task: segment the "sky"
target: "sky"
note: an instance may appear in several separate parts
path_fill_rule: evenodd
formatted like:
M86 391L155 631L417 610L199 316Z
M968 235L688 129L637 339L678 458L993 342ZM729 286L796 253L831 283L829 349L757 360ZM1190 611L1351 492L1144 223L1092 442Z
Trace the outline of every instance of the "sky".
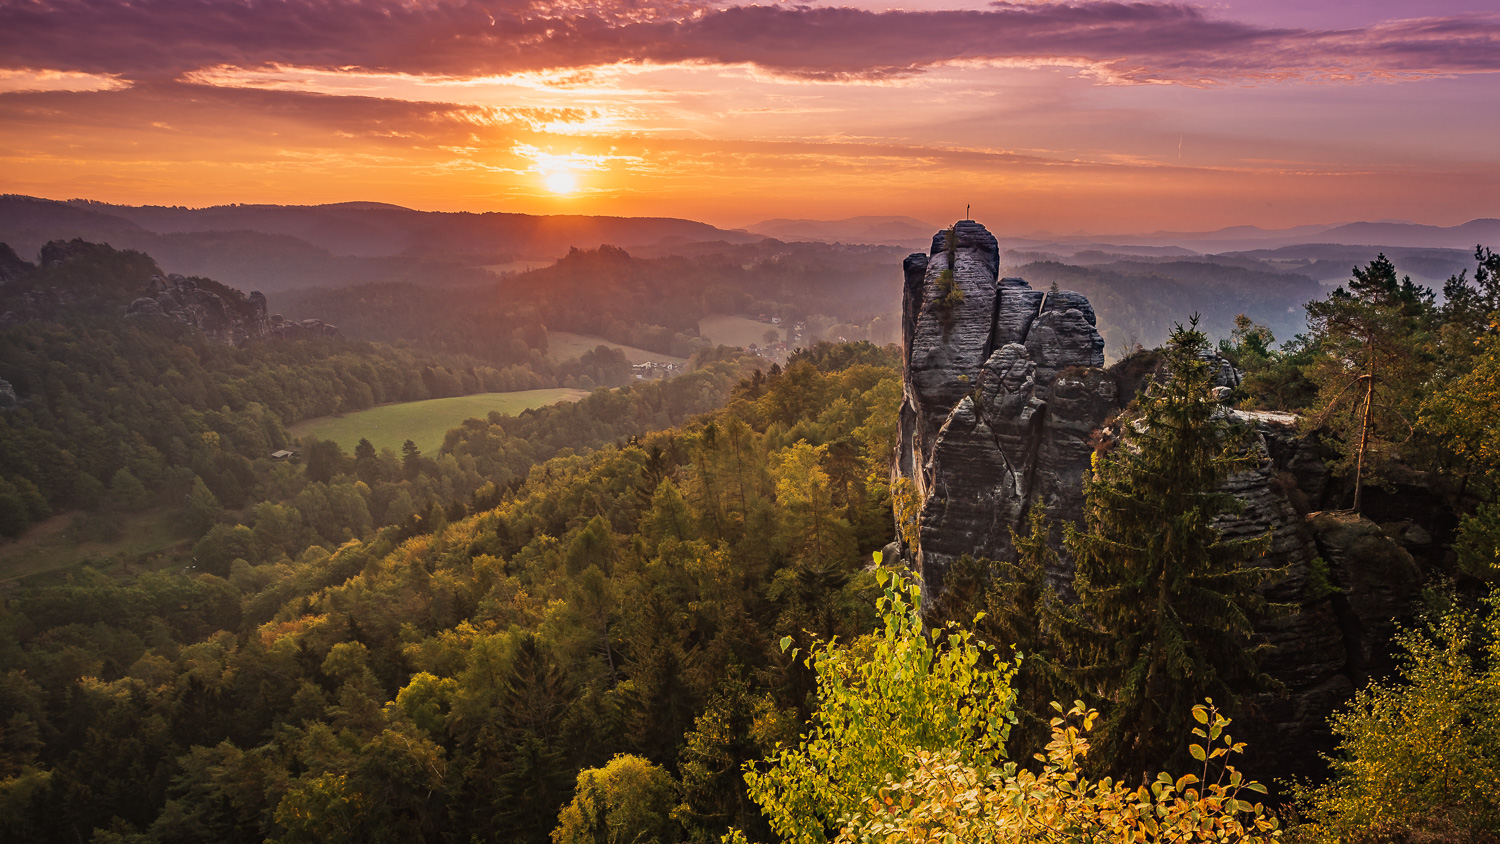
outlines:
M1000 233L1204 231L1237 224L1270 228L1388 218L1448 226L1500 213L1500 8L1495 0L1227 0L1204 2L880 0L744 3L676 0L0 0L0 192L138 204L388 202L426 210L676 216L735 228L766 219L904 215L940 225L971 213Z

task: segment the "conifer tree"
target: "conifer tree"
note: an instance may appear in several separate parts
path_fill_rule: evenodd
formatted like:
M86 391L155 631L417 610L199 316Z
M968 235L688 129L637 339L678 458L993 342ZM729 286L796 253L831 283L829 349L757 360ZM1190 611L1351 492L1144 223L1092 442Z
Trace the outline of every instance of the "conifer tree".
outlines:
M355 471L359 478L368 485L373 485L381 479L381 469L379 457L375 447L367 438L361 438L354 449Z
M1500 254L1480 245L1475 251L1476 269L1471 283L1465 270L1446 280L1443 288L1444 302L1440 310L1440 315L1446 327L1455 329L1460 338L1469 340L1488 331L1495 314L1500 313ZM1462 347L1452 350L1459 353L1463 351Z
M223 509L219 502L201 478L194 475L191 489L185 497L185 505L181 520L184 528L194 539L202 537L216 522Z
M410 438L403 442L402 449L402 462L403 472L407 480L413 480L421 473L423 457L419 448Z
M522 634L518 639L509 670L501 684L497 711L508 747L497 785L506 798L495 819L507 828L513 841L544 842L555 824L558 812L567 797L571 769L564 732L570 702L577 695L570 680L543 643L532 633Z
M1309 371L1310 379L1318 385L1317 412L1308 418L1309 427L1327 429L1336 435L1343 457L1340 467L1354 476L1353 510L1360 510L1362 489L1369 475L1372 459L1390 455L1413 431L1418 386L1425 380L1419 333L1432 309L1433 293L1404 277L1398 281L1395 266L1382 253L1364 269L1355 268L1347 290L1339 286L1324 300L1306 305L1308 322L1320 351Z
M1269 607L1256 588L1275 571L1249 562L1265 550L1265 538L1224 540L1214 523L1219 516L1236 510L1237 500L1217 488L1228 475L1251 468L1258 459L1243 430L1232 424L1210 392L1212 380L1204 354L1208 342L1195 317L1186 328L1178 325L1167 346L1168 379L1147 389L1127 414L1120 441L1111 450L1095 453L1093 475L1084 480L1086 530L1069 529L1065 541L1075 561L1078 604L1062 611L1055 621L1076 684L1109 702L1098 742L1117 770L1137 773L1156 769L1176 748L1174 737L1188 732L1193 706L1209 695L1222 705L1268 681L1258 671L1255 648L1251 647L1252 618Z

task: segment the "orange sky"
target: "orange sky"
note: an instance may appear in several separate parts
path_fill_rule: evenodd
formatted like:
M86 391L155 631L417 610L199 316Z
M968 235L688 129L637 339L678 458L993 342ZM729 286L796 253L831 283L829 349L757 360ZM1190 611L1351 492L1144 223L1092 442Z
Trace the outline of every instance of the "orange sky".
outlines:
M397 4L299 0L0 0L0 192L141 204L308 203L374 199L423 209L681 216L734 227L767 218L902 214L941 222L961 216L965 202L996 231L1137 231L1391 219L1450 224L1500 213L1499 17L1479 1L1298 4L1274 0L1189 6L1155 3L944 3L791 6L623 0L593 4L475 0L430 0Z

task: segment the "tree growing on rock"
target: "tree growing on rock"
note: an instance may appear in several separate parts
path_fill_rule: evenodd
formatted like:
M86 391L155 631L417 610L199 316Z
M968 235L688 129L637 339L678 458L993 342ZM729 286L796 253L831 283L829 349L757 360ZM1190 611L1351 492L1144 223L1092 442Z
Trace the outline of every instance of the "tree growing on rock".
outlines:
M957 240L956 227L950 227L945 233L945 248L944 252L947 266L940 274L938 281L938 297L935 303L946 312L951 312L954 307L964 302L964 292L955 279L954 272L956 260Z
M1095 455L1093 475L1085 479L1085 530L1069 528L1065 541L1076 563L1077 604L1058 613L1056 623L1066 667L1079 687L1098 696L1107 708L1097 742L1119 770L1137 774L1154 769L1180 751L1173 738L1187 732L1194 706L1208 695L1222 703L1269 683L1257 666L1257 648L1252 647L1252 619L1270 609L1256 588L1276 571L1250 562L1266 550L1265 538L1224 540L1214 522L1239 506L1233 496L1218 489L1227 476L1254 467L1260 455L1249 447L1246 432L1226 419L1220 403L1209 394L1213 382L1203 354L1208 342L1195 319L1187 327L1177 326L1166 349L1169 378L1142 395L1127 415L1120 443Z
M1430 368L1421 355L1421 333L1432 310L1433 293L1405 277L1398 280L1395 266L1382 253L1364 269L1355 268L1348 288L1338 287L1325 300L1306 304L1308 325L1320 349L1307 374L1318 387L1318 396L1306 426L1331 432L1341 456L1335 468L1353 476L1353 510L1360 510L1361 495L1374 461L1394 456L1397 447L1413 434L1418 390Z

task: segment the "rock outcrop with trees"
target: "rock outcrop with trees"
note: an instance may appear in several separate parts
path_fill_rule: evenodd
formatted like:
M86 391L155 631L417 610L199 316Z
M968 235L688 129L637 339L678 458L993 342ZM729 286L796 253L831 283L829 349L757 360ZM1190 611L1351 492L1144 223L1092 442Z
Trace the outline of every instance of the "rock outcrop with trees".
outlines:
M995 240L979 223L962 221L935 236L931 253L905 259L903 404L893 470L898 529L891 551L910 562L939 606L955 566L971 571L974 560L1015 564L1017 533L1024 533L1033 513L1045 513L1049 526L1044 592L1074 601L1075 553L1081 543L1064 541L1066 532L1086 527L1086 481L1100 456L1116 445L1124 425L1141 424L1131 401L1168 375L1161 353L1138 353L1107 368L1093 308L1084 296L1067 290L1034 290L1021 278L999 278ZM1241 458L1216 486L1232 503L1212 523L1225 540L1259 542L1251 565L1277 573L1259 587L1260 598L1288 609L1259 618L1244 645L1263 644L1259 665L1278 690L1246 695L1238 722L1251 741L1251 760L1264 775L1304 772L1321 766L1317 754L1332 748L1324 720L1353 690L1387 667L1388 639L1421 575L1410 553L1372 522L1352 514L1308 513L1309 507L1335 500L1341 488L1325 463L1328 448L1299 433L1295 414L1234 411L1224 404L1218 412L1226 424L1244 429ZM1222 395L1236 391L1243 373L1203 345L1207 383ZM947 274L963 295L956 300L941 289ZM1051 649L1055 642L1017 642L1023 650ZM1160 512L1160 526L1178 513Z

